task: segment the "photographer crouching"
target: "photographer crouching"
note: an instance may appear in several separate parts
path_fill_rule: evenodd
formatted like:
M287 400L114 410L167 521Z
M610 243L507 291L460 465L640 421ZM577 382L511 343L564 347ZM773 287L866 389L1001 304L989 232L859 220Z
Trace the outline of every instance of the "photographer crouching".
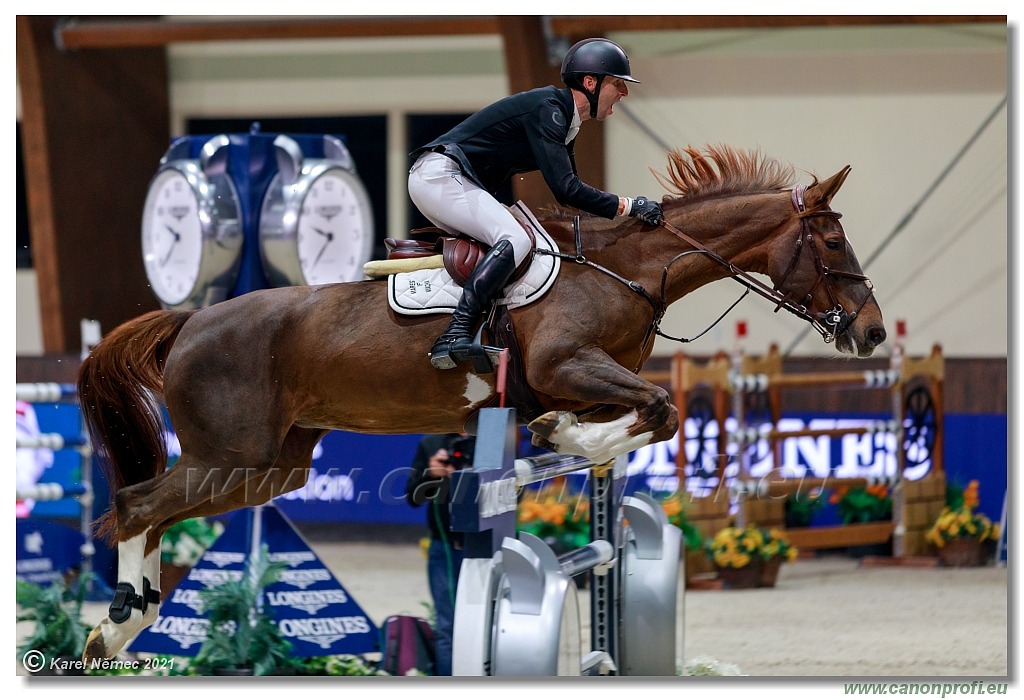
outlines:
M430 534L430 543L428 553L428 579L436 616L435 676L450 676L452 667L452 639L456 590L463 557L462 533L451 533L448 499L451 486L450 475L456 470L472 466L475 439L464 433L452 433L440 435L428 435L421 440L411 465L411 472L406 483L406 499L414 508L427 503L427 522Z

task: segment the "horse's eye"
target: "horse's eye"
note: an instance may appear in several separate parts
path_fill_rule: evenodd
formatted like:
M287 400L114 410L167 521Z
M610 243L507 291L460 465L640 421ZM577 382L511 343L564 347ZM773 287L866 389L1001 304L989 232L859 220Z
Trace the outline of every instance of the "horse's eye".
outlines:
M836 239L829 239L825 241L825 245L828 249L833 250L838 250L841 248L841 244L840 240Z

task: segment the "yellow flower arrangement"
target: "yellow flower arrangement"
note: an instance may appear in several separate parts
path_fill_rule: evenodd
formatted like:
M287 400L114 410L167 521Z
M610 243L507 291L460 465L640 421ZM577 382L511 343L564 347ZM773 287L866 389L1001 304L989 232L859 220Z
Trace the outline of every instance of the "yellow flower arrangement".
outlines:
M751 525L742 528L734 527L723 528L711 539L706 548L709 556L715 565L721 568L742 568L750 564L756 558L760 558L764 542L764 534L761 528Z
M999 525L992 523L988 517L981 513L975 513L973 508L965 504L957 509L945 507L930 530L926 533L926 539L937 547L941 547L951 540L959 538L973 538L981 541L998 539L1000 532Z
M774 528L762 530L763 544L760 554L763 559L767 560L775 557L779 557L789 562L795 561L799 552L796 547L792 546L781 530Z
M742 568L758 560L766 561L778 557L790 562L795 561L798 554L797 548L791 545L782 530L774 528L762 528L752 524L742 528L728 527L719 531L706 545L706 551L716 566L720 568Z
M946 542L959 538L976 539L981 542L998 539L1000 535L1000 525L992 523L986 515L975 510L979 503L979 481L973 480L959 493L947 493L947 505L942 511L931 528L926 534L926 540L938 547L943 547Z

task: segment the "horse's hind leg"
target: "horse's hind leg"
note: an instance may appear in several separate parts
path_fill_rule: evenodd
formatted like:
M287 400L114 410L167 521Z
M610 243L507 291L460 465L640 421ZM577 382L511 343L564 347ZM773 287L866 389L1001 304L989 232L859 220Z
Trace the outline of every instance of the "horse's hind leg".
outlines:
M137 633L155 621L159 609L160 535L150 525L134 515L139 510L135 503L164 502L171 508L176 500L173 492L159 487L177 480L172 469L146 482L124 488L116 494L115 499L118 527L117 555L118 559L118 573L115 594L107 615L91 632L86 642L83 658L88 663L91 659L111 658Z
M217 515L225 512L224 502L236 504L233 508L261 505L280 495L302 487L307 482L313 449L327 431L293 427L289 432L277 461L270 469L250 476L223 498L212 498L190 506L188 510L177 513L159 523L153 532L161 535L173 525L187 519Z
M118 547L118 587L108 615L90 633L83 656L86 661L97 658L111 658L136 634L155 621L159 610L160 541L164 532L175 523L194 517L215 515L246 506L262 504L274 496L300 487L305 482L313 448L324 432L292 428L276 461L269 469L256 470L241 468L209 468L186 453L174 467L148 482L122 489L115 498L119 536Z

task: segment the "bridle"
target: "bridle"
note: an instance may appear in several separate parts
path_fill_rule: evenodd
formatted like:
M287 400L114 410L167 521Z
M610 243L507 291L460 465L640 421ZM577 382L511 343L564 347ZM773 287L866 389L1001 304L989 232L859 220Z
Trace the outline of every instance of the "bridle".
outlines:
M662 282L662 299L664 297L669 267L678 260L687 255L697 253L704 254L727 269L730 276L748 289L775 303L775 313L783 309L810 323L813 328L821 334L825 343L831 343L850 326L866 303L874 294L873 285L868 277L862 274L831 269L825 265L810 229L809 219L815 217L828 217L838 220L843 215L828 208L807 209L804 199L806 186L800 184L791 192L791 199L801 221L800 231L795 242L793 253L782 279L771 288L663 219L661 226L677 237L694 247L694 250L686 251L675 258L664 268ZM786 281L795 269L805 248L809 250L817 273L815 281L799 303L794 300L792 290L783 292ZM869 292L857 308L852 313L845 310L836 293L830 278L845 278L864 282ZM808 308L816 289L823 284L832 307L830 311L813 313ZM668 338L656 328L655 332ZM736 306L737 301L726 312ZM723 314L712 327L723 318Z
M793 253L782 279L772 287L765 284L667 221L663 218L660 226L694 248L674 257L663 269L660 299L656 298L639 283L627 279L607 268L588 259L583 254L579 215L573 219L576 255L536 248L533 253L554 256L592 267L620 282L647 300L653 309L654 316L641 347L640 358L644 356L655 335L686 344L698 339L717 325L751 290L776 304L775 313L783 309L808 322L822 337L826 344L831 343L850 326L868 300L874 296L874 288L869 278L864 274L834 270L825 265L810 229L809 218L820 217L841 218L842 214L825 207L807 209L804 199L806 185L799 185L791 192L791 198L801 222ZM661 323L667 310L665 299L669 271L673 264L685 257L694 254L705 255L728 271L728 275L745 287L747 291L731 305L706 329L692 338L670 336L661 330ZM805 248L810 250L817 274L815 281L799 303L794 300L792 290L783 291L786 281L795 269ZM830 278L845 278L864 282L869 292L853 312L846 311L839 300ZM820 285L824 286L832 307L830 311L813 313L808 308L814 292Z
M780 289L799 260L804 240L811 252L817 273L814 283L804 298L804 310L810 302L814 292L821 283L824 287L833 309L823 313L815 314L813 319L808 319L813 327L822 335L826 343L832 342L835 338L844 332L855 319L867 301L874 296L874 288L870 279L864 274L842 271L832 270L825 265L809 229L808 218L816 216L823 216L839 220L842 214L829 209L807 210L804 198L806 186L800 185L791 191L791 199L801 219L801 231L794 250L793 256L781 281L775 288L776 292L781 293ZM869 292L854 312L846 313L829 279L829 276L862 281Z

